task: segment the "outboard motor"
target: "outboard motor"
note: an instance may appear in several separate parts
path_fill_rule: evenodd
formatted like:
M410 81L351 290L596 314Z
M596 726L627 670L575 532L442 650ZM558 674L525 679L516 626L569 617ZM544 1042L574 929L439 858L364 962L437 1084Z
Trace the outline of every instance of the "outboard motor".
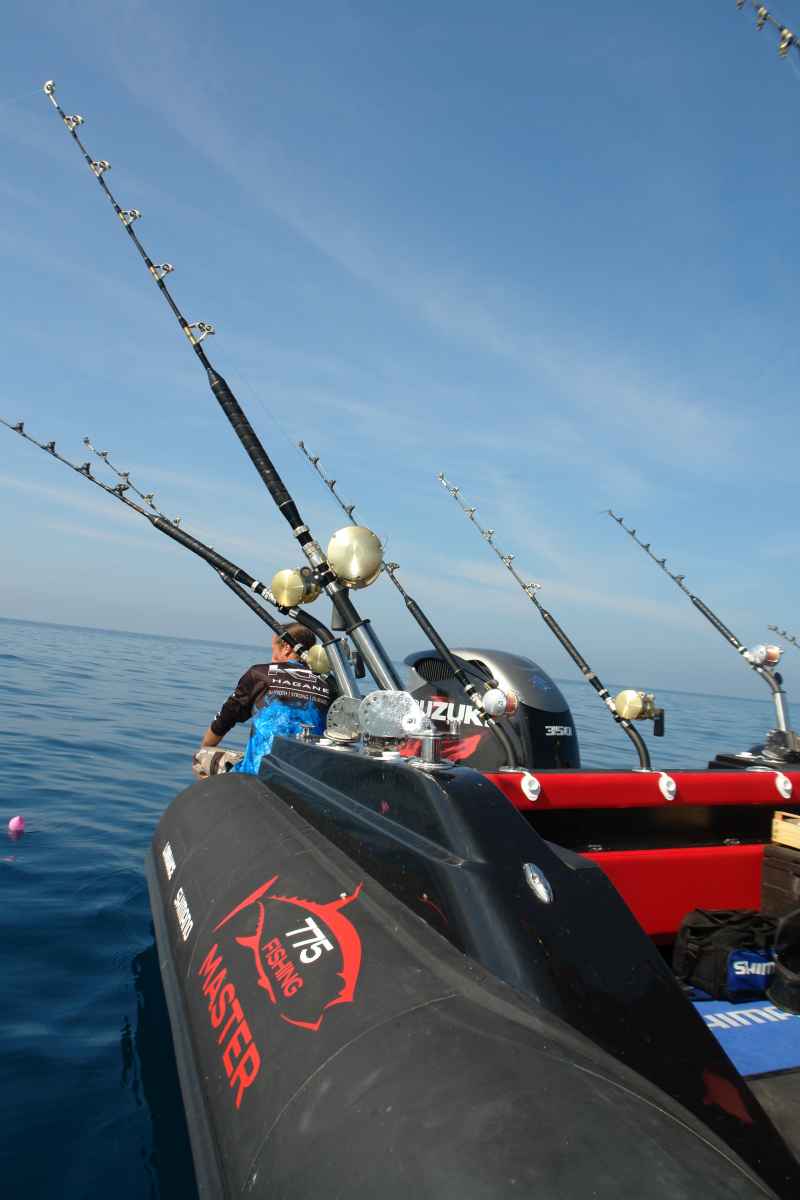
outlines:
M519 706L514 715L502 718L503 727L512 741L520 763L536 769L581 767L578 740L569 706L559 688L543 669L526 657L501 651L459 648L454 652L476 685L482 687L489 678L495 679L500 688L518 698ZM408 689L444 737L441 749L442 756L482 771L496 771L505 765L501 746L485 726L444 659L431 649L410 654L404 661L409 669Z

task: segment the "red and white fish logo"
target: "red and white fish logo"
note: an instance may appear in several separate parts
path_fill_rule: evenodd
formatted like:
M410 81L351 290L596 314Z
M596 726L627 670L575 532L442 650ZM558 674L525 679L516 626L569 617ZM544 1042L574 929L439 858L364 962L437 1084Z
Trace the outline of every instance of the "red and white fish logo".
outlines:
M342 910L359 897L363 884L359 883L352 893L325 904L293 896L280 895L271 890L278 880L277 874L256 889L217 924L215 933L242 914L249 931L236 934L235 941L252 954L259 985L287 1023L314 1031L318 1030L328 1009L353 1001L361 966L362 950L359 934Z

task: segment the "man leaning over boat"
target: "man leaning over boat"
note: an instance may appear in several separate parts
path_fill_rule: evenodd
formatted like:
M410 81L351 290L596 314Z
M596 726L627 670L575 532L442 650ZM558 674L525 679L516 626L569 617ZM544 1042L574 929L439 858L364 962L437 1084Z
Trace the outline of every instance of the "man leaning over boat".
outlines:
M325 679L315 674L302 663L300 655L315 643L314 635L304 626L294 623L286 626L284 630L292 645L276 634L272 640L272 662L252 665L241 678L212 721L193 760L193 772L202 778L230 770L257 775L262 758L269 753L275 735L294 736L306 727L313 733L324 732L325 716L332 699L330 686ZM253 720L249 741L244 753L215 749L234 725Z

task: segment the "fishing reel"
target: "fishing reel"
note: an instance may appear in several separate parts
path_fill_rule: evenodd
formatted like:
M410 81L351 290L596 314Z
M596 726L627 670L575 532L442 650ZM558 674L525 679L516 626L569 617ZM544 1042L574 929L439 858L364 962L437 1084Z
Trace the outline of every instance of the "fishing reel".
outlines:
M758 644L746 652L743 656L746 660L754 666L761 667L765 667L770 670L777 666L780 660L782 653L782 648L776 645L768 645Z
M653 734L657 737L664 737L665 727L665 713L663 708L655 707L654 694L632 689L624 689L618 693L612 702L614 709L620 718L630 721L641 720L650 720L654 722Z
M323 646L317 643L310 647L307 651L303 651L300 656L302 660L314 674L321 675L326 675L330 673L331 669L331 663L327 652Z
M328 711L325 737L335 743L349 743L362 742L366 750L376 753L398 755L398 748L410 738L424 738L433 736L433 724L410 693L384 690L376 690L363 697L338 697Z
M364 526L356 525L348 525L333 534L327 547L327 559L331 568L339 580L347 587L356 590L368 587L377 580L383 566L383 548L380 541L373 531Z
M321 591L315 574L312 568L307 565L296 569L284 569L277 572L273 577L270 589L277 605L283 608L292 608L302 604L311 604L317 599Z
M383 567L383 548L377 536L368 527L349 525L333 534L327 549L327 561L338 580L348 588L356 590L370 586L378 577ZM321 591L315 571L310 565L294 569L286 569L276 573L271 584L271 591L278 605L287 608L313 603L319 596Z
M480 703L483 710L488 717L494 718L513 715L519 709L519 698L512 690L505 691L499 687L489 687L480 698Z

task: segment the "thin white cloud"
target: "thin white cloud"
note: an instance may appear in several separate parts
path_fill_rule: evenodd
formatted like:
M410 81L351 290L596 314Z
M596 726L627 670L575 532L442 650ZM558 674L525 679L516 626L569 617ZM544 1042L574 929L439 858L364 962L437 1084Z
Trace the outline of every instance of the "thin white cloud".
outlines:
M46 528L59 533L66 533L74 537L124 545L129 547L133 546L152 553L153 545L151 540L141 537L100 529L95 526L89 526L67 521L56 521L48 520L44 523Z
M576 584L543 576L531 577L542 586L536 596L545 608L558 603L569 603L570 608L592 612L599 610L631 616L680 628L696 626L698 617L691 612L685 612L678 606L633 596L619 595L609 591L607 578L599 581L595 577ZM491 591L491 610L495 612L499 601L509 611L520 611L520 606L533 615L531 604L517 584L505 571L501 563L492 564L491 559L485 564L468 559L451 559L443 567L444 574L454 582L480 585L483 598ZM423 585L426 577L417 574L418 581ZM529 577L522 568L520 572L527 581Z
M0 474L0 487L13 491L23 492L39 499L48 499L63 508L71 508L116 522L125 523L130 521L132 513L123 511L122 506L114 503L110 497L103 499L100 495L82 494L77 490L40 483L30 479L21 478L5 474Z
M591 347L573 326L556 325L551 303L510 296L495 280L463 278L417 261L408 246L368 232L358 217L338 207L327 181L317 177L311 164L300 161L263 130L256 145L223 115L194 81L205 76L196 59L203 47L192 46L193 61L188 61L183 34L164 11L141 2L137 7L148 20L139 23L141 47L134 60L122 36L108 48L116 77L139 102L151 108L216 168L238 181L249 203L271 211L298 234L357 279L412 312L437 331L517 368L533 387L544 384L589 425L593 455L598 462L606 461L608 433L641 456L697 472L721 468L735 459L743 425L723 410L722 401L686 395L676 379L662 377L619 343L608 351Z

